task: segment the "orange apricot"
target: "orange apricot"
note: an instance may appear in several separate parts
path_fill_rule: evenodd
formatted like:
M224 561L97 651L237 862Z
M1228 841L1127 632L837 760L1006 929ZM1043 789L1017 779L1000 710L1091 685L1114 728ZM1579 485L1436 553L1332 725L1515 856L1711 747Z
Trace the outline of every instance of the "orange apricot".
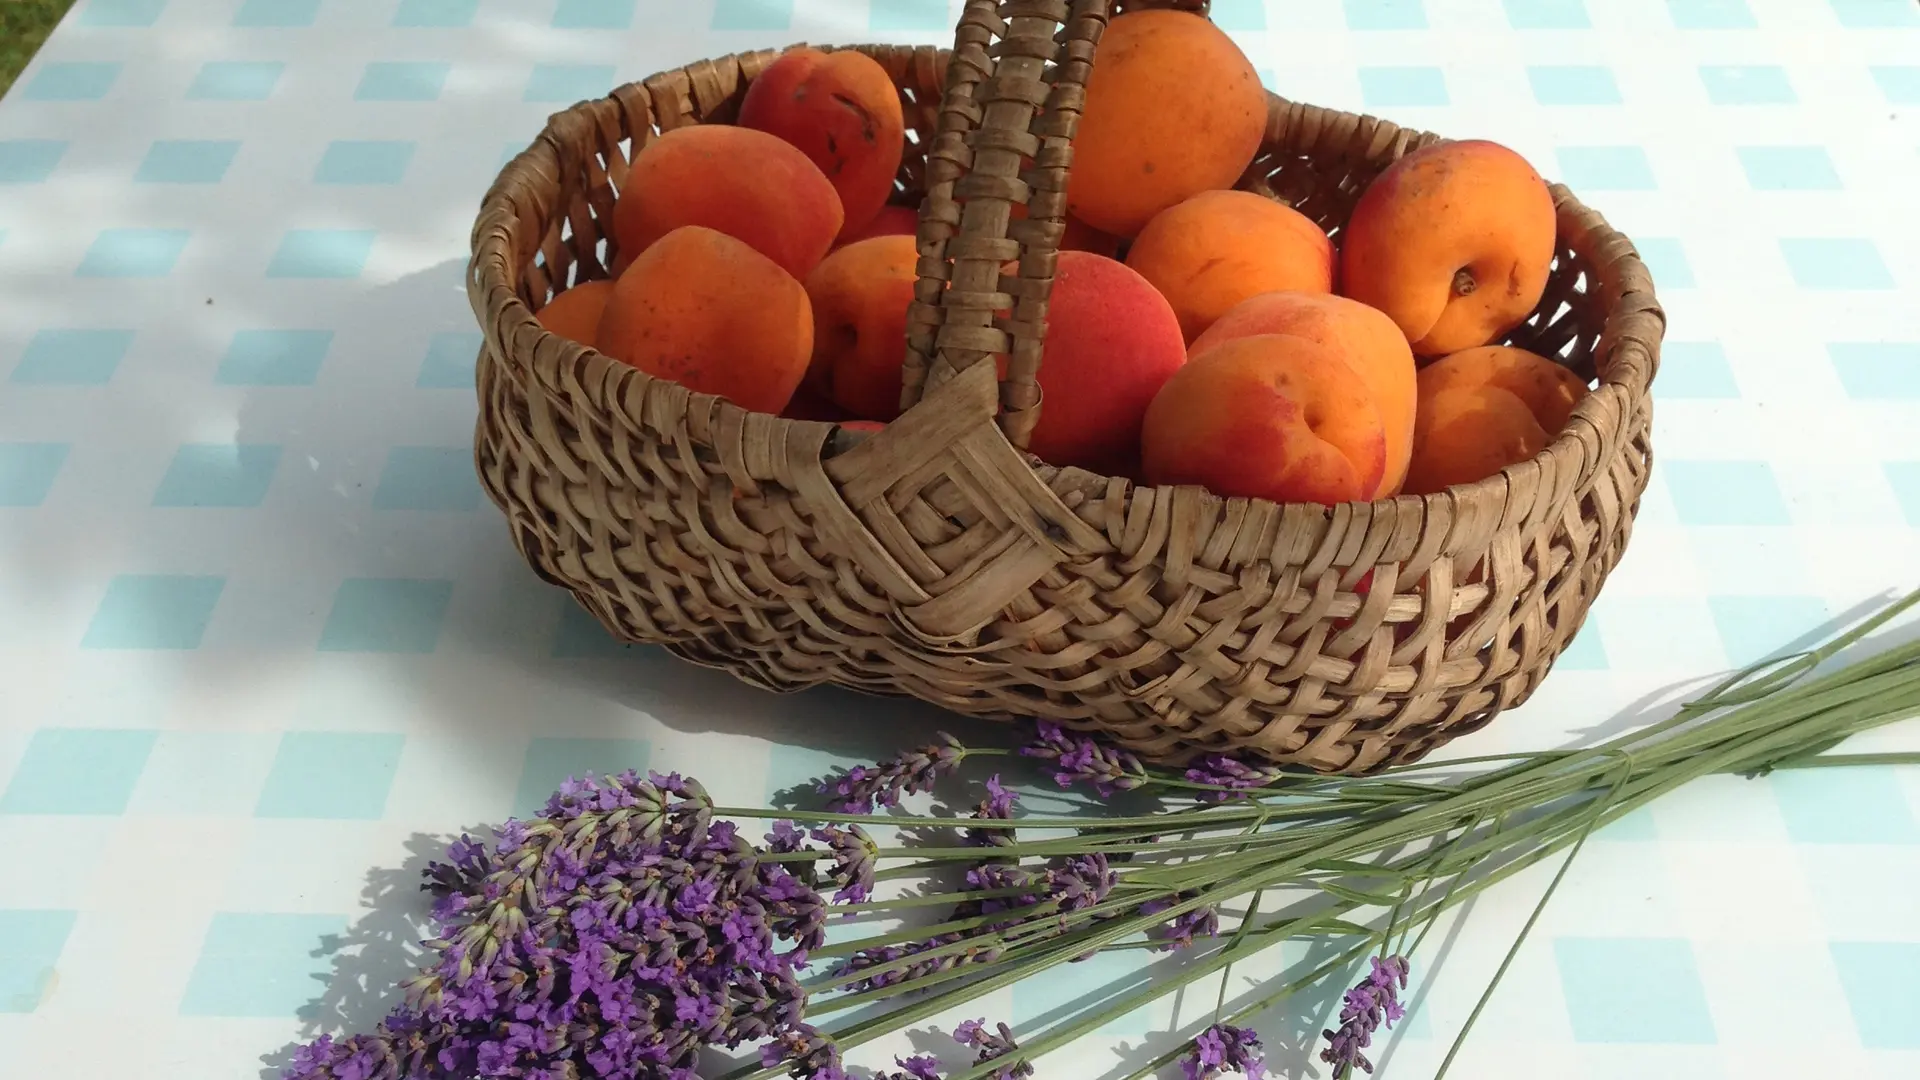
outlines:
M1325 293L1284 291L1259 294L1230 309L1193 342L1189 355L1196 358L1222 342L1259 334L1287 334L1303 337L1333 349L1364 381L1380 414L1386 441L1386 462L1380 484L1368 497L1381 498L1396 494L1404 480L1410 457L1415 419L1416 378L1413 354L1397 326L1380 311L1349 299Z
M594 347L599 323L613 288L613 281L602 279L576 285L559 294L541 308L535 316L546 330L585 346Z
M827 398L856 417L869 420L887 420L899 415L906 342L907 313L914 296L918 255L914 236L891 235L872 238L840 248L828 256L805 281L806 289L812 305L815 337L806 383L817 394Z
M775 136L755 129L704 123L673 129L653 138L636 155L615 209L613 225L623 257L634 259L667 233L684 226L703 226L742 240L797 279L804 278L828 251L844 220L839 196L820 169L797 148Z
M919 214L916 208L888 204L863 226L843 229L836 243L835 249L843 248L857 242L879 236L902 235L911 237L917 234Z
M1524 320L1543 296L1555 250L1556 212L1547 185L1523 157L1502 145L1485 141L1444 142L1411 152L1389 166L1362 194L1342 238L1342 293L1388 313L1421 356L1436 356L1491 343Z
M1198 484L1221 496L1329 504L1371 498L1386 467L1386 438L1380 416L1364 381L1334 350L1303 337L1274 333L1232 339L1195 356L1168 381L1148 409L1142 428L1143 468L1147 482L1158 485Z
M697 225L674 229L640 253L615 285L596 335L600 350L653 376L671 380L698 392L720 395L749 410L776 414L786 407L806 371L812 344L812 314L804 288L778 265L735 237Z
M1154 215L1201 192L1233 186L1250 165L1262 143L1267 122L1268 98L1250 61L1226 33L1200 15L1169 9L1131 11L1111 20L1095 52L1074 144L1067 198L1071 212L1093 228L1121 237L1134 237Z
M1531 458L1544 447L1549 438L1525 403L1507 390L1489 384L1446 388L1420 400L1412 458L1403 492L1410 494L1433 494L1455 484L1468 484L1491 476L1508 466Z
M1157 214L1135 240L1125 260L1164 293L1173 305L1189 343L1197 338L1216 320L1244 300L1262 293L1284 290L1329 293L1333 285L1333 248L1327 235L1315 222L1284 204L1251 192L1210 190Z
M904 118L899 92L883 66L856 50L825 51L798 47L782 54L749 85L740 106L739 125L774 134L798 148L821 170L837 192L844 209L843 232L867 226L892 195L904 148Z
M1485 346L1451 354L1422 369L1418 375L1418 393L1424 399L1447 389L1486 385L1506 390L1525 404L1549 437L1562 430L1575 408L1591 393L1586 383L1569 369L1533 352L1513 347Z
M1184 343L1173 310L1143 277L1118 261L1088 252L1064 251L1058 255L1038 380L1042 395L1040 416L1031 435L1029 449L1045 461L1106 472L1126 468L1137 452L1141 422L1150 402L1186 359Z

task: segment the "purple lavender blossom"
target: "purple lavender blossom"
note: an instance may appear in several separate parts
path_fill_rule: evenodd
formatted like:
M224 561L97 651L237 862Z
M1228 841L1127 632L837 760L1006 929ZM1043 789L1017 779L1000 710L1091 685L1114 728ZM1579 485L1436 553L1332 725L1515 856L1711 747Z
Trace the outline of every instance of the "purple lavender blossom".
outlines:
M1215 905L1209 904L1188 911L1173 918L1151 933L1160 942L1152 947L1154 951L1172 951L1190 947L1196 937L1215 937L1219 929L1218 910ZM1142 903L1138 910L1141 915L1158 914L1195 897L1198 893L1182 892L1176 897L1162 897Z
M872 895L878 852L877 846L866 832L857 825L829 825L813 830L812 837L828 845L834 855L834 866L828 875L842 886L834 897L835 903L863 903Z
M999 775L995 774L986 780L987 797L976 805L971 816L976 820L1011 820L1018 795L1002 785ZM1012 830L971 827L966 830L965 837L967 843L974 846L993 847L1011 846L1014 842Z
M1185 1080L1207 1080L1229 1071L1240 1072L1250 1080L1262 1080L1265 1069L1264 1057L1259 1053L1261 1041L1252 1029L1223 1024L1215 1024L1204 1031L1195 1039L1192 1053L1180 1061Z
M984 1020L967 1020L956 1026L952 1034L956 1042L976 1050L976 1064L1007 1057L1014 1054L1019 1047L1006 1023L998 1023L992 1031L986 1029ZM1024 1059L1014 1059L1012 1063L989 1074L995 1080L1028 1080L1034 1073L1032 1065Z
M604 781L568 781L538 821L506 823L491 847L464 837L448 847L449 863L429 867L424 887L435 895L435 966L406 984L407 1002L370 1034L316 1041L299 1053L285 1075L291 1080L417 1080L450 1076L512 1076L535 1080L612 1074L646 1080L696 1080L697 1053L706 1045L734 1046L793 1034L806 998L794 971L823 940L826 908L819 895L776 862L766 862L728 823L712 821L712 802L696 782L681 777L626 774ZM844 1080L835 1058L807 1075Z
M1055 723L1040 720L1037 725L1037 740L1019 750L1023 756L1054 762L1054 780L1061 787L1066 788L1082 782L1091 783L1098 794L1106 798L1116 790L1130 790L1145 784L1148 779L1144 766L1130 753L1116 748L1104 746L1087 736L1069 736Z
M1185 771L1185 777L1189 782L1229 789L1224 791L1202 793L1202 797L1214 801L1225 801L1234 797L1236 792L1266 787L1276 782L1282 774L1277 767L1249 764L1221 754L1208 754L1194 760Z
M1407 985L1409 963L1405 957L1396 955L1384 958L1372 957L1370 974L1346 993L1340 1015L1341 1025L1338 1031L1326 1030L1322 1034L1330 1043L1320 1054L1321 1060L1333 1066L1333 1080L1345 1080L1356 1068L1368 1074L1373 1073L1373 1064L1362 1052L1371 1045L1373 1034L1384 1025L1389 1028L1406 1014L1397 994Z
M1051 899L1056 901L1062 914L1082 910L1093 906L1104 900L1116 881L1116 874L1109 865L1105 855L1097 852L1089 854L1078 854L1067 857L1063 865L1049 870L1046 879L1047 891Z
M921 1054L906 1058L895 1057L895 1063L900 1071L894 1074L878 1073L875 1080L942 1080L939 1061L934 1056Z
M902 754L872 766L857 766L820 784L819 793L829 795L828 809L838 813L872 814L876 804L890 808L896 806L903 795L930 791L941 777L952 772L966 756L965 747L950 735L939 733L937 742Z
M765 838L768 851L774 853L792 853L802 850L807 834L790 820L778 820L773 823Z

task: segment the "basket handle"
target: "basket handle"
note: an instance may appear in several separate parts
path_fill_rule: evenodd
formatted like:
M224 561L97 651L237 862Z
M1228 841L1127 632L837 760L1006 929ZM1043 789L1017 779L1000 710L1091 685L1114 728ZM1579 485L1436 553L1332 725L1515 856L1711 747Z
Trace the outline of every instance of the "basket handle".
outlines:
M1037 379L1052 281L1063 232L1071 149L1096 45L1115 9L1174 8L1207 15L1205 0L967 0L959 22L934 141L928 152L926 190L918 230L918 280L909 313L902 395L903 412L966 367L1009 357L1000 385L999 425L1013 445L1025 449L1042 405ZM1018 259L1017 275L1003 278L1001 265ZM1014 205L1027 206L1026 220L1011 220Z

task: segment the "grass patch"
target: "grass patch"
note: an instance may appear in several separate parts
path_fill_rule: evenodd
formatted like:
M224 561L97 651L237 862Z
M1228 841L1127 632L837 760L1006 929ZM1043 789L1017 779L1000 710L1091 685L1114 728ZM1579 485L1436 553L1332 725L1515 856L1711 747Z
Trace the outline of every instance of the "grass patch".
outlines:
M0 95L7 91L72 4L73 0L0 0Z

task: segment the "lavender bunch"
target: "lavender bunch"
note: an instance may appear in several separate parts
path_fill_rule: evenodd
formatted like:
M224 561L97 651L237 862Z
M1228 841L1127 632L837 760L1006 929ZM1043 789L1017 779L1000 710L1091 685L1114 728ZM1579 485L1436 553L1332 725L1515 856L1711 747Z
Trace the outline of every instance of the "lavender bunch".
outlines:
M1261 1039L1252 1029L1217 1022L1205 1030L1194 1040L1191 1053L1180 1062L1184 1080L1211 1080L1224 1072L1239 1072L1250 1080L1263 1080L1265 1069L1264 1056L1260 1053Z
M845 773L822 782L817 791L830 797L827 808L836 812L852 814L873 814L876 805L893 809L904 795L931 791L940 778L952 773L966 756L966 749L950 735L939 732L936 743L903 753L873 766L856 766Z

